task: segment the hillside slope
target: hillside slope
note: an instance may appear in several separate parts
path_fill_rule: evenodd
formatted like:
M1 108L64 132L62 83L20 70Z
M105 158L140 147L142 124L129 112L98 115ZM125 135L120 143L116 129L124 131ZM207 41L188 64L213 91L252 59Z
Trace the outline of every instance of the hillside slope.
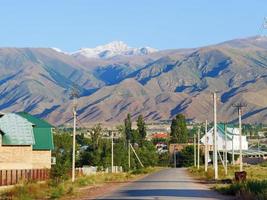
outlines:
M228 41L220 44L194 49L168 50L154 52L142 55L122 55L109 58L93 58L79 57L49 49L28 49L4 48L0 49L0 111L27 111L44 118L55 124L69 123L72 118L71 113L72 106L69 96L69 91L73 84L77 83L80 94L78 109L79 119L82 123L93 123L98 122L113 123L120 123L125 118L126 114L130 112L134 118L142 113L148 121L154 121L170 119L178 113L183 112L189 118L197 121L212 120L212 91L218 91L218 121L231 121L236 119L236 112L232 106L233 103L242 101L248 104L244 111L244 122L267 122L267 37L253 37Z

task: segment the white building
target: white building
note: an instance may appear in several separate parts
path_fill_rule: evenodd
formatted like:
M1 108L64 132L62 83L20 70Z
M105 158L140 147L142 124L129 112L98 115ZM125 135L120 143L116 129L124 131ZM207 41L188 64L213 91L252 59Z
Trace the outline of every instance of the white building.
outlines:
M226 130L227 130L226 135L227 135L226 144L227 150L231 152L232 148L236 151L238 151L240 149L239 142L240 144L239 128L227 127ZM223 124L218 124L217 127L217 141L218 151L222 151L225 150L225 129ZM210 129L207 134L208 145L213 145L213 137L214 127ZM242 138L242 149L244 150L248 150L248 142L246 136L243 135ZM205 144L205 136L203 136L200 141L201 141L201 143Z

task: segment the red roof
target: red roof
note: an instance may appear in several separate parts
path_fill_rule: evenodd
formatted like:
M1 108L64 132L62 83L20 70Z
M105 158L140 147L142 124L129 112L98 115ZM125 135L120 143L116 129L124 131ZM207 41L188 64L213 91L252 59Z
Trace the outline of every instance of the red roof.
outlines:
M152 135L152 138L168 138L169 134L167 133L156 133Z

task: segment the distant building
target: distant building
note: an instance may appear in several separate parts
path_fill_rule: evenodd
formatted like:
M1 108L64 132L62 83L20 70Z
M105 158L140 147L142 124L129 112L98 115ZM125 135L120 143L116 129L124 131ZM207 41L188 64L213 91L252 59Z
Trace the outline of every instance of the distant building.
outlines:
M156 133L152 134L152 139L166 139L170 136L169 135L168 133L160 132L161 133Z
M239 143L240 144L239 128L236 128L232 126L228 125L226 129L226 147L228 151L232 150L232 148L236 151L240 149ZM218 151L223 151L225 148L225 129L223 124L218 124L217 127L217 139ZM213 145L213 137L214 127L210 129L207 134L208 140L208 145ZM242 149L244 150L248 150L248 144L247 137L244 135L242 135ZM203 136L200 141L201 141L202 144L205 144L205 136Z
M0 169L34 169L51 168L51 152L54 148L52 131L53 130L53 126L43 120L37 118L29 114L25 113L9 113L7 114L1 114L0 117Z

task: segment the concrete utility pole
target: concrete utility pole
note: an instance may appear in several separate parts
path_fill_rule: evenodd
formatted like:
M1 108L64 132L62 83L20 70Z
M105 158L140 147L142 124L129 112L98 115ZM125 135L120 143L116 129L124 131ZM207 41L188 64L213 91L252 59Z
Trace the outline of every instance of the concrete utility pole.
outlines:
M235 165L235 161L234 156L235 156L234 151L234 135L232 135L232 165Z
M194 134L193 144L194 146L194 167L196 167L196 135Z
M243 107L246 107L246 104L239 103L237 104L232 105L238 109L239 126L239 148L240 154L239 152L240 156L239 154L240 164L240 171L243 171L243 161L242 156L243 158L242 151L242 124L241 120L242 110Z
M174 157L173 156L174 162L174 168L176 168L176 161L177 163L176 158L176 148L175 150L176 146L174 145L173 155Z
M113 138L114 140L113 131L111 131L111 142L112 140L111 145L111 171L113 174L114 170L114 143Z
M225 138L225 153L224 157L225 163L225 174L226 176L228 172L227 169L227 126L225 122L224 126Z
M75 154L76 148L75 150L76 144L76 125L77 115L76 111L77 107L77 102L78 92L76 87L74 86L72 89L71 96L73 99L73 144L72 161L72 182L76 181L75 180Z
M131 157L130 146L130 140L128 140L128 166L130 171L131 165L131 160L130 155Z
M214 152L214 178L217 179L218 179L218 166L217 149L217 104L216 106L217 97L215 91L213 94L214 108L214 142L213 146L214 146L213 150Z
M197 169L199 169L200 154L200 141L199 143L200 137L200 128L198 128L197 137Z
M207 131L208 127L207 129L208 123L206 119L205 124L205 172L207 172L208 166L208 142Z
M240 134L239 132L240 136L239 138L240 140L240 145L239 143L240 147L240 171L243 171L243 161L242 156L243 158L242 151L242 131L241 116L241 107L238 108L239 118L239 130Z

